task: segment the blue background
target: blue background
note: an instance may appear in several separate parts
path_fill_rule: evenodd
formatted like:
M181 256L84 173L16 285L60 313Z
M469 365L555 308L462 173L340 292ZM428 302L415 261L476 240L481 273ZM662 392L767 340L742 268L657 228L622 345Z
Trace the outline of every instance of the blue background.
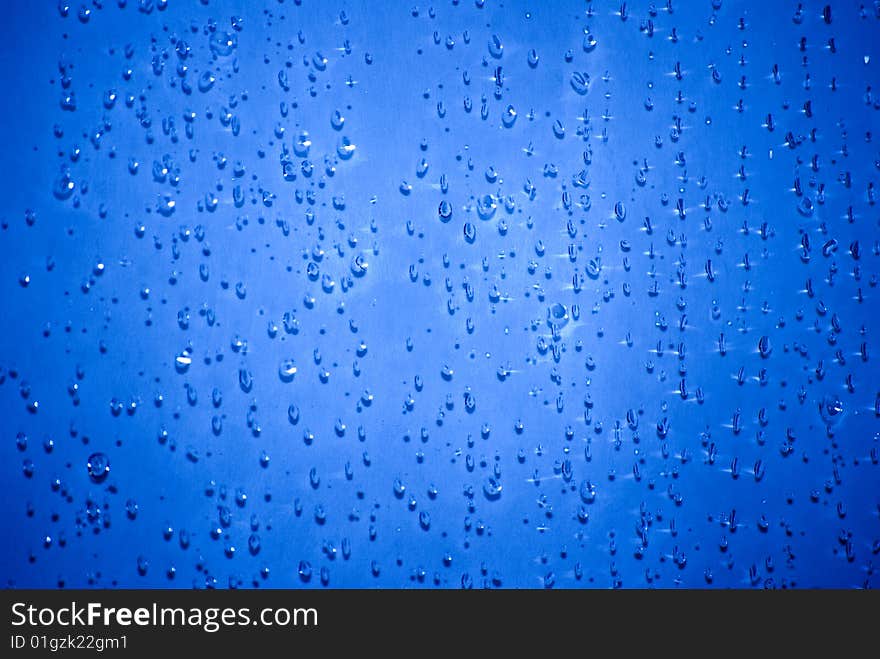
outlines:
M877 334L880 7L868 2L805 3L712 2L515 2L235 2L8 2L2 53L3 192L0 291L5 320L0 342L0 471L4 520L0 578L11 587L872 587L880 548L880 379ZM99 452L110 462L105 479L90 477L89 458ZM290 359L296 375L280 376Z

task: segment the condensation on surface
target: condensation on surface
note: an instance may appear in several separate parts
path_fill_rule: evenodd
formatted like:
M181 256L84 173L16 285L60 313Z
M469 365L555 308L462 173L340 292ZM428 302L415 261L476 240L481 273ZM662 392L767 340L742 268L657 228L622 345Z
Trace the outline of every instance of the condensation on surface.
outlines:
M434 4L294 1L64 0L8 3L3 51L3 207L0 211L0 291L4 320L0 346L0 472L6 537L0 552L2 585L20 587L872 587L880 555L880 373L877 366L880 148L880 2L520 2L441 0Z

